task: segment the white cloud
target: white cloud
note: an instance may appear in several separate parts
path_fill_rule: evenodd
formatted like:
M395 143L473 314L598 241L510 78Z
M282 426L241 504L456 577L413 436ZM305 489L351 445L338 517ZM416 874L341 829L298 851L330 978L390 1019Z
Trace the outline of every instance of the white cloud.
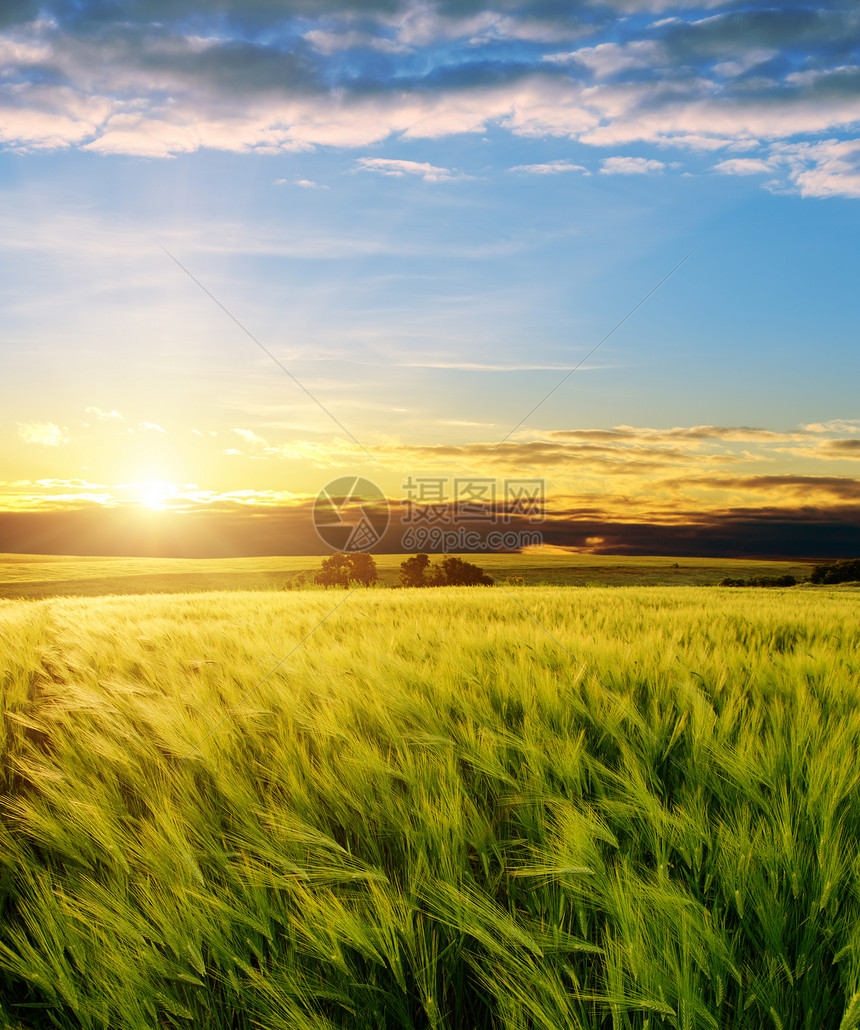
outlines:
M17 423L17 436L23 443L57 447L71 442L66 427L61 428L53 422L40 422L38 423Z
M512 172L519 172L542 175L555 174L577 171L587 173L586 167L566 160L557 160L545 163L529 164L513 166L510 170Z
M813 423L805 425L802 428L808 432L817 434L826 433L860 433L860 419L834 419L823 423Z
M801 196L828 197L837 196L860 197L860 139L841 141L833 139L817 143L778 144L771 147L774 159L787 164L789 181Z
M715 170L723 174L744 176L754 174L769 173L773 172L773 166L764 160L751 158L740 158L738 159L729 159L721 162L714 166Z
M664 47L658 42L651 40L641 40L623 44L607 43L581 48L575 51L545 55L543 60L553 63L562 64L575 62L589 68L596 78L607 78L620 72L638 68L651 68L665 64L669 58Z
M281 178L273 181L273 185L279 186L284 185L295 185L305 189L329 189L328 186L309 179L303 178L291 179Z
M664 162L640 157L631 157L618 156L605 159L601 164L601 174L648 174L661 171L666 167Z
M65 479L47 478L37 480L35 484L31 484L25 483L20 485L36 485L51 489L62 488L66 489L71 488L77 488L100 489L104 487L104 484L96 484L80 479Z
M652 103L654 88L652 82L612 85L589 91L585 97L601 114L601 125L580 134L580 141L592 145L609 146L638 141L669 145L685 145L688 139L715 139L745 146L750 141L774 141L808 133L820 133L836 127L860 122L860 94L846 93L828 97L810 95L787 98L772 87L750 98L728 99L720 94L708 79L696 79L665 87L659 106Z
M860 197L860 140L840 140L832 139L814 143L771 144L766 158L728 159L714 166L715 170L724 174L748 175L765 173L778 176L764 185L774 192L796 192L804 196L827 197L837 196Z
M143 421L138 424L138 430L145 432L151 432L166 433L166 430L159 425L148 421Z
M107 411L96 406L89 406L85 408L85 412L94 416L99 421L105 421L116 420L123 421L123 416L116 410Z
M359 158L357 163L360 170L373 171L389 176L400 177L408 175L420 176L424 181L433 182L447 181L462 177L450 169L436 166L427 163L405 160L378 158Z
M397 25L397 39L410 48L425 46L444 40L464 39L474 46L497 40L518 40L555 43L569 39L575 34L570 28L550 21L505 15L492 10L483 10L476 14L457 17L442 15L427 0L419 0L405 8L405 12L392 20L392 24Z
M250 430L242 428L233 428L231 431L239 436L248 443L261 446L268 446L268 442L257 434Z

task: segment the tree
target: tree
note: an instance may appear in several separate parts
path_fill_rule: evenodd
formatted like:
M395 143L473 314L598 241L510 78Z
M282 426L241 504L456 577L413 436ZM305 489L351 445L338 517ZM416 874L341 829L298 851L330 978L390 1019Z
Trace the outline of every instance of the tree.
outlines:
M351 560L351 568L349 581L355 583L360 583L365 586L369 586L378 581L378 575L375 561L370 554L362 552L354 552L349 556Z
M810 577L810 582L815 584L826 585L860 580L860 559L847 559L826 564L822 564L815 567Z
M430 559L426 553L420 553L401 563L399 571L399 576L403 587L423 587L428 585L427 574L430 567Z
M795 577L791 575L784 575L779 577L765 576L752 577L747 580L736 578L727 577L719 581L718 586L739 587L787 587L796 585L797 581Z
M315 574L314 581L318 584L327 586L340 586L346 588L352 583L367 586L377 581L378 576L375 562L371 555L359 552L355 552L350 554L336 553L323 560L320 571Z
M414 556L401 563L399 575L403 585L409 587L467 585L492 585L494 581L491 577L483 573L482 569L457 557L445 557L441 564L431 565L428 554L422 553Z
M492 585L494 581L490 576L486 575L480 567L456 557L446 557L439 568L442 582L437 585L462 585L466 586L481 585Z

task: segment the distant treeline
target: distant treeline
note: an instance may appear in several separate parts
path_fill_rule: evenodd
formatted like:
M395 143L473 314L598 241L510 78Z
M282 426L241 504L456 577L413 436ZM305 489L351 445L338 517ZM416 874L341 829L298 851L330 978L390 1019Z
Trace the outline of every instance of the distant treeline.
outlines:
M818 585L829 585L848 582L860 581L860 559L847 559L815 566L807 582ZM755 587L789 587L797 584L797 579L791 575L781 576L758 576L746 579L726 577L719 582L719 586L738 587L748 586Z
M400 566L399 575L402 585L408 587L493 585L494 580L479 567L456 557L445 557L439 565L432 565L428 554L420 553L403 562Z
M817 584L826 585L848 582L860 581L860 559L847 559L828 564L822 564L815 567L810 577L810 582Z
M400 585L407 587L459 586L493 585L494 580L479 567L456 557L445 557L439 564L433 565L425 552L409 558L401 563L399 570ZM378 571L373 556L360 552L349 553L336 553L323 560L320 570L311 576L314 584L328 587L370 586L378 583ZM307 585L307 576L303 572L287 587Z
M419 553L408 558L401 563L398 570L399 586L415 588L442 586L493 586L494 580L479 567L458 557L446 556L434 564L427 553ZM305 587L313 584L325 587L373 586L380 582L375 560L369 553L355 552L350 554L336 553L324 559L319 570L300 574L286 584L288 589ZM860 559L850 559L816 565L808 579L801 582L817 585L829 585L856 581L860 581ZM787 574L778 576L758 575L746 579L729 577L722 578L717 585L724 587L794 587L799 581L794 575ZM508 586L525 585L522 577L507 577Z
M789 574L777 577L771 576L758 576L747 579L726 577L721 580L718 585L722 586L735 587L751 586L754 587L787 587L797 585L797 578Z

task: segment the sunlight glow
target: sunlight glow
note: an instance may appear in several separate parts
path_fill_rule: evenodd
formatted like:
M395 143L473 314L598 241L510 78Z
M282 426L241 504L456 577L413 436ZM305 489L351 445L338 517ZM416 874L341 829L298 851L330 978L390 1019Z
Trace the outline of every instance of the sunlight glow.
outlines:
M163 510L166 506L166 502L176 494L177 484L161 481L153 481L139 484L139 494L141 503L152 510Z

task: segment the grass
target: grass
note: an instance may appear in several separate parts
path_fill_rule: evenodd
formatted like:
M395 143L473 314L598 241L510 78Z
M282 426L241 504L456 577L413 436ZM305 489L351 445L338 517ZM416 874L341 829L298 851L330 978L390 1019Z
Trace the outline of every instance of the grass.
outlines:
M107 594L184 593L217 590L278 590L294 583L298 575L319 570L322 557L272 557L224 559L150 559L17 555L0 555L0 598L40 598L54 596L99 596ZM809 577L813 563L735 559L594 556L560 552L527 552L523 554L485 554L461 556L481 566L500 582L521 577L526 585L611 586L691 585L696 586L715 584L725 577L744 578L790 574L801 580ZM375 555L382 585L391 586L398 584L398 568L406 555Z
M640 588L627 590L522 587L514 590L235 593L0 602L3 733L0 842L0 1025L19 1028L185 1027L242 1028L511 1028L856 1028L860 1019L860 712L860 634L852 595L835 591Z

